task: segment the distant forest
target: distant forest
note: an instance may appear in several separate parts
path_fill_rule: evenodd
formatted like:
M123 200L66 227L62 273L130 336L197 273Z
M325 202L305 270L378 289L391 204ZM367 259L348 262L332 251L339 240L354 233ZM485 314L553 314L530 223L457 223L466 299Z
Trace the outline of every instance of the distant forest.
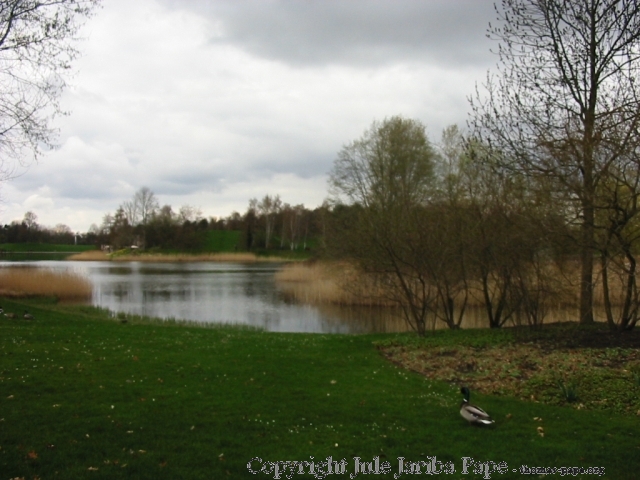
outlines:
M278 195L266 195L261 200L251 199L247 209L243 214L235 212L224 218L203 217L199 209L189 206L182 206L177 212L169 205L159 206L154 193L147 188L141 188L130 201L124 202L113 214L109 213L105 215L100 226L93 224L87 233L74 233L68 226L60 224L52 228L39 225L35 212L27 212L22 221L15 221L2 227L0 231L0 243L30 243L72 245L94 245L98 247L109 247L113 250L133 247L148 250L196 252L261 251L269 250L308 251L320 241L329 207L324 206L311 210L301 205L292 205L283 202Z

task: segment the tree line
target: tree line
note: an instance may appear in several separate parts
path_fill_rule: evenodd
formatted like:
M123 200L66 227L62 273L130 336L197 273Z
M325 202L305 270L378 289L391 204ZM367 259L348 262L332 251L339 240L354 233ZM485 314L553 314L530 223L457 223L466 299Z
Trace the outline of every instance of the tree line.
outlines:
M313 246L316 253L323 242L322 236L329 208L326 204L311 210L302 204L292 205L283 201L278 194L267 194L261 199L254 198L249 200L246 211L242 213L235 211L226 217L204 217L200 209L189 205L182 205L177 211L170 205L161 206L155 193L147 187L141 187L131 199L124 202L112 213L105 214L100 225L92 224L87 232L74 234L68 226L62 224L50 229L37 223L37 214L28 211L23 219L4 226L0 233L0 243L47 243L95 245L99 247L108 246L113 250L133 247L148 250L181 251L192 252L229 250L262 252L266 251L310 251ZM213 245L208 241L212 232L232 232L233 244Z
M200 209L189 205L182 205L177 211L170 205L161 205L156 195L149 187L141 187L130 200L125 201L112 213L105 214L100 225L92 224L87 233L79 235L81 243L108 246L112 249L135 248L171 251L210 251L218 249L241 251L309 251L311 245L317 245L328 206L323 206L310 210L302 204L292 205L282 201L279 195L266 194L262 199L249 199L247 210L243 214L235 211L226 217L204 217ZM30 240L48 238L53 241L53 237L44 234L49 230L26 218L30 215L36 216L30 212L22 222L13 222L11 229L31 232ZM212 232L233 232L233 244L211 245ZM12 236L10 241L27 241L25 236ZM70 243L68 238L60 243Z

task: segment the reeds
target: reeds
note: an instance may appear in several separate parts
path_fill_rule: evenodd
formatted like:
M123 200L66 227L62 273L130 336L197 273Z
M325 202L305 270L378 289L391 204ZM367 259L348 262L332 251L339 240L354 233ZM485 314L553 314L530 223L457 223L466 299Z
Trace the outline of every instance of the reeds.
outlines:
M322 262L308 263L304 262L287 265L276 274L275 278L282 292L300 302L312 304L329 304L371 306L393 306L388 294L381 289L372 279L347 262Z
M91 298L92 292L92 283L85 277L72 272L58 272L46 269L32 268L9 267L0 269L0 296L11 297L27 297L36 296L53 297L63 300L78 300Z

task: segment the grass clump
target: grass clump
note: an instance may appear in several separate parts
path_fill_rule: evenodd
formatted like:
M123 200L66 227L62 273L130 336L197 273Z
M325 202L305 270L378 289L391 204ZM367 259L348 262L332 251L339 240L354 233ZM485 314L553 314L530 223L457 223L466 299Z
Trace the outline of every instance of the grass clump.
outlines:
M575 384L572 382L566 382L559 378L556 382L560 391L562 394L562 396L567 402L572 403L577 401L578 397Z

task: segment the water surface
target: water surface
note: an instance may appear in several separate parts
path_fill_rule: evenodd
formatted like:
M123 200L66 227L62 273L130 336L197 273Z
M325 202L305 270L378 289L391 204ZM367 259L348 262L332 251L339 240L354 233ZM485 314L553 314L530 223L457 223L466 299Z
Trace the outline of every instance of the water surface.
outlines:
M269 331L331 333L361 333L402 331L406 329L404 322L392 312L379 308L320 307L298 304L288 299L278 288L273 276L282 265L275 263L221 263L215 262L183 263L37 261L33 262L19 262L20 266L74 271L86 276L93 284L92 305L106 308L114 312L168 319L188 320L198 322L239 324L260 327ZM16 266L16 262L0 262L0 265Z

